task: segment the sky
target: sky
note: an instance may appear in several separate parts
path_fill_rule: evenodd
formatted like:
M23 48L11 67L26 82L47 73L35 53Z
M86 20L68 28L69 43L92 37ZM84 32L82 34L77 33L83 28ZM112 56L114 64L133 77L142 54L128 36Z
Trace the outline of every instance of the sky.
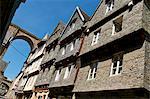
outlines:
M77 5L78 6L90 16L92 16L98 5L100 1L101 0L26 0L26 2L21 4L19 8L17 10L13 18L12 23L13 23L26 30L35 35L39 38L43 38L45 34L51 34L58 23L60 21L61 21L66 24L69 20L73 12ZM20 71L31 49L30 48L29 44L25 41L18 39L16 40L14 40L11 45L8 49L3 59L8 62L10 62L4 73L5 76L9 78L7 79L13 80L17 75Z

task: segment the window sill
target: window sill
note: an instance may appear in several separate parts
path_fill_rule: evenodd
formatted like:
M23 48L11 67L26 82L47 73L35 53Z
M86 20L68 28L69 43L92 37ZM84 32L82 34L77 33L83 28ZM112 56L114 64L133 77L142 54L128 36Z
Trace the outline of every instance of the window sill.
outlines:
M121 72L120 74L115 74L108 76L110 77L121 76Z
M96 79L94 78L92 79L88 79L85 81L94 81Z

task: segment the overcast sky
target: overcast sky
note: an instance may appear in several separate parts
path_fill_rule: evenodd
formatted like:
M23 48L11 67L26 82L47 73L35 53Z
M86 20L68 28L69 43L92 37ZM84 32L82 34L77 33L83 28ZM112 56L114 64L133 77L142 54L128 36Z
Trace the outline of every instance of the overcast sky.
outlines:
M76 7L77 6L78 6L90 16L92 16L98 5L100 1L101 0L26 0L26 2L21 4L19 8L18 8L12 21L12 23L16 24L17 25L35 35L40 38L42 38L46 33L51 34L54 29L59 21L61 20L62 21L65 23L67 23L73 12ZM6 53L4 57L4 60L8 62L10 62L4 74L4 75L10 79L14 79L16 77L20 70L30 51L30 47L29 47L28 43L22 40L14 40Z

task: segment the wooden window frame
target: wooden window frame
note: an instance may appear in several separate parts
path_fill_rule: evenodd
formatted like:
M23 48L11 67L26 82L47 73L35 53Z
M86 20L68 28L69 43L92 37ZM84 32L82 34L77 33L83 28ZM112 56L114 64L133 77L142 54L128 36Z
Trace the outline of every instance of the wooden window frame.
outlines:
M98 63L99 62L95 62L91 64L88 74L87 80L92 80L96 78L97 69Z
M119 75L122 73L123 67L123 54L119 54L121 55L114 56L112 60L111 68L110 72L110 76L114 76Z
M95 32L93 36L92 43L91 44L92 46L98 43L100 33L100 29L99 31Z

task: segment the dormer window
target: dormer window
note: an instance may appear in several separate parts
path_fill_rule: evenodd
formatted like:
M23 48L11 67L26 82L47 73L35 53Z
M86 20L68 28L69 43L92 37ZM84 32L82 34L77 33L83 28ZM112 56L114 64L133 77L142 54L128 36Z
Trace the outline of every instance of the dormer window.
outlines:
M62 50L62 55L66 54L65 53L66 47L63 47Z
M106 4L107 8L106 9L106 13L107 13L113 9L114 7L114 0L106 0Z
M56 72L55 82L56 80L57 82L60 78L61 74L61 69L58 69Z
M75 20L74 18L72 22L71 22L69 31L73 30L74 29L76 24L75 23L77 19L76 17Z
M113 35L122 30L122 28L123 16L120 17L113 21L112 31L112 35Z
M92 63L90 67L90 70L89 71L87 80L91 80L95 78L96 76L97 68L98 62L94 62L96 63Z
M100 32L98 31L99 32L95 32L93 36L92 44L90 45L94 45L97 44L99 38Z
M122 59L123 61L122 57L124 56L120 55L118 55L112 59L112 63L111 68L110 76L114 76L120 74L121 74L122 70L122 65L123 67L122 63L123 65Z

